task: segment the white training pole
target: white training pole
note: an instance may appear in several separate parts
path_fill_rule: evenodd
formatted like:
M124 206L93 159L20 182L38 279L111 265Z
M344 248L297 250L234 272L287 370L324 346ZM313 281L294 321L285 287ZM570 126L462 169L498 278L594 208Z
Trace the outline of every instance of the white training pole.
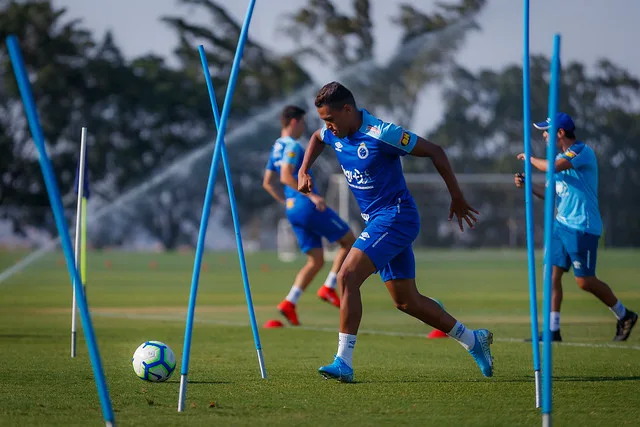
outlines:
M82 126L78 180L78 190L76 219L75 236L75 258L76 268L79 268L80 264L81 242L81 229L82 207L82 203L84 183L86 139L87 128ZM77 310L75 286L73 287L72 306L71 344L71 356L73 359L76 355L76 318Z

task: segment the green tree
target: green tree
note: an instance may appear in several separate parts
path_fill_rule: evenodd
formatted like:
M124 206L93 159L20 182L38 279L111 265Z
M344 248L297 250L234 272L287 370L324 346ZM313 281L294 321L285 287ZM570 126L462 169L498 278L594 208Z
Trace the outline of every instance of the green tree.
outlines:
M32 81L32 87L49 153L56 171L59 185L64 190L73 187L76 152L71 142L79 137L79 131L71 138L75 112L84 102L84 90L82 70L86 65L88 54L94 45L89 32L80 26L79 21L63 21L64 9L54 10L48 1L35 1L27 3L5 2L0 8L0 39L4 41L9 34L14 34L19 38L24 59ZM24 233L27 227L34 224L49 230L55 229L50 212L48 199L38 161L37 152L32 141L8 54L3 48L0 52L0 67L3 77L0 87L0 168L3 172L0 187L0 215L13 223L16 232Z
M228 151L236 196L239 206L239 217L242 224L246 223L257 211L270 203L269 195L259 189L263 171L268 155L270 144L279 134L279 125L275 122L258 126L246 121L247 117L270 104L291 94L312 80L292 55L279 56L269 51L249 36L245 45L242 62L233 98L227 135L242 126L256 126L254 131L246 134L241 145L229 146ZM181 69L199 85L199 96L206 107L203 115L210 130L214 129L213 120L197 46L201 43L205 48L218 104L221 111L242 24L234 20L224 8L213 0L182 0L180 4L191 6L199 16L206 16L210 19L207 25L195 24L179 16L170 16L161 18L175 33L178 39L178 45L175 50ZM192 209L199 214L204 193L210 158L200 164L199 182L193 187L197 203ZM220 170L217 203L225 202L227 196L223 189L224 181ZM230 226L230 216L226 216L226 224ZM207 141L213 141L215 136L208 136Z
M600 180L600 207L604 222L608 242L617 245L636 245L640 240L640 220L632 213L640 207L640 148L638 144L640 128L637 121L640 116L640 83L637 77L607 60L600 60L590 72L583 64L572 62L563 65L560 93L559 109L570 113L576 122L578 138L590 145L598 155ZM446 146L459 172L478 173L495 172L510 173L521 171L524 165L514 157L522 150L522 68L517 65L510 65L500 70L481 70L475 73L459 68L453 73L443 94L445 110L443 117L428 137ZM534 55L531 59L531 114L533 119L547 117L549 58ZM533 129L532 144L534 155L545 157L544 144L540 135ZM495 207L505 202L497 193L491 202Z
M373 111L380 110L389 120L394 119L398 124L407 125L412 121L420 94L430 84L438 82L451 63L452 56L457 50L468 31L477 28L474 18L484 5L486 0L464 0L452 5L437 3L435 12L428 14L406 4L402 4L398 15L391 18L391 23L402 28L401 41L396 51L403 53L391 57L385 66L373 62L375 45L369 0L352 0L352 14L340 13L331 0L308 0L306 6L286 17L282 31L299 44L297 54L315 57L339 71L358 63L366 63L369 78L363 78L362 73L357 73L352 80L345 82L356 94L360 102Z

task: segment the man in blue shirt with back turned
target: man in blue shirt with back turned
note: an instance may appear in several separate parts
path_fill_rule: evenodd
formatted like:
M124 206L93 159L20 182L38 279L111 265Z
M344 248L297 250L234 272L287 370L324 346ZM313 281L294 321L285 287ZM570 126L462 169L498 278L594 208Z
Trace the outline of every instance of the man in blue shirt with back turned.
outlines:
M295 233L300 250L307 255L307 263L300 269L286 298L278 305L278 309L291 325L300 325L296 309L299 298L324 265L324 252L322 244L323 237L332 242L336 242L340 245L331 269L323 285L318 289L317 297L339 308L340 300L335 290L337 272L356 238L349 227L333 210L326 206L324 199L314 189L308 194L303 194L298 191L297 175L304 156L304 149L298 140L305 131L305 110L295 105L288 105L281 112L281 137L274 142L264 175L263 188L276 200L286 206L286 215ZM274 181L280 181L284 186L284 198L274 186Z
M360 286L371 275L378 271L398 309L448 334L462 345L473 356L483 375L489 377L493 376L493 361L490 351L493 335L487 329L470 330L441 308L435 301L420 294L415 284L415 261L412 244L419 232L420 218L418 210L405 182L400 157L409 154L420 157L429 157L444 180L452 197L449 220L455 215L462 231L464 219L470 227L477 221L473 213L477 213L465 200L443 149L394 124L382 121L363 109L358 109L352 93L340 83L332 82L321 88L315 100L317 111L325 126L313 134L298 174L299 190L308 194L313 188L313 180L308 170L327 144L333 147L348 184L361 210L366 226L349 252L337 276L341 287L340 324L338 350L332 364L319 368L320 375L344 382L353 382L352 354L362 315Z
M560 333L560 309L563 297L562 286L562 275L573 266L576 282L580 288L591 293L609 307L617 319L616 334L613 341L626 341L638 318L637 314L625 308L607 284L597 278L595 274L598 243L602 228L598 199L598 166L594 151L581 141L576 139L574 122L570 116L561 112L556 115L557 133L557 146L561 153L556 156L555 164L556 216L553 230L551 260L553 266L552 277L552 307L550 315L550 326L553 341L562 341ZM534 123L534 127L543 131L543 139L548 143L550 120ZM531 165L546 173L548 165L548 160L530 157ZM539 184L534 184L531 191L539 198L544 199L545 187ZM524 185L524 174L515 174L515 185L521 189ZM520 160L526 159L522 153L517 156Z

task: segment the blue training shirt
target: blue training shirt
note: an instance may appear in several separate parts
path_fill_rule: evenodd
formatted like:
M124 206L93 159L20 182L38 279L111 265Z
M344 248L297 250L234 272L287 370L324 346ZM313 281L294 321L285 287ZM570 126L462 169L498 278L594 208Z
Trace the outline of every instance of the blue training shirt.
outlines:
M280 137L276 140L272 148L271 153L266 166L266 169L273 171L280 175L282 164L289 164L293 165L293 175L297 180L297 175L304 158L305 150L299 142L291 137ZM307 197L288 185L284 185L284 190L285 198L292 199L302 198L310 202ZM316 192L314 187L314 193Z
M363 121L361 128L353 134L341 139L337 137L324 126L320 132L321 138L325 144L332 145L344 174L365 219L383 209L396 206L400 203L406 201L414 203L406 184L399 156L404 156L413 149L417 141L417 136L394 124L385 122L373 116L367 110L361 109Z
M602 232L602 223L599 210L598 191L598 167L595 152L581 141L577 141L563 153L559 154L556 158L563 158L571 162L573 167L555 174L557 202L557 209L556 220L567 227L583 232L600 236Z

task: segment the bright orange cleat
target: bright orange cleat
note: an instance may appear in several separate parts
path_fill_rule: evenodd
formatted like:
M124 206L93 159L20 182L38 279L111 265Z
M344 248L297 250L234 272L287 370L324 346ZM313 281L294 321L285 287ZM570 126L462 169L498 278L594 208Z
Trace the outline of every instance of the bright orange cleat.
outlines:
M283 300L277 307L280 312L288 321L291 325L296 326L300 325L296 312L295 305L289 301Z
M324 285L317 291L317 296L323 300L334 305L336 307L340 308L340 299L337 294L335 290Z

